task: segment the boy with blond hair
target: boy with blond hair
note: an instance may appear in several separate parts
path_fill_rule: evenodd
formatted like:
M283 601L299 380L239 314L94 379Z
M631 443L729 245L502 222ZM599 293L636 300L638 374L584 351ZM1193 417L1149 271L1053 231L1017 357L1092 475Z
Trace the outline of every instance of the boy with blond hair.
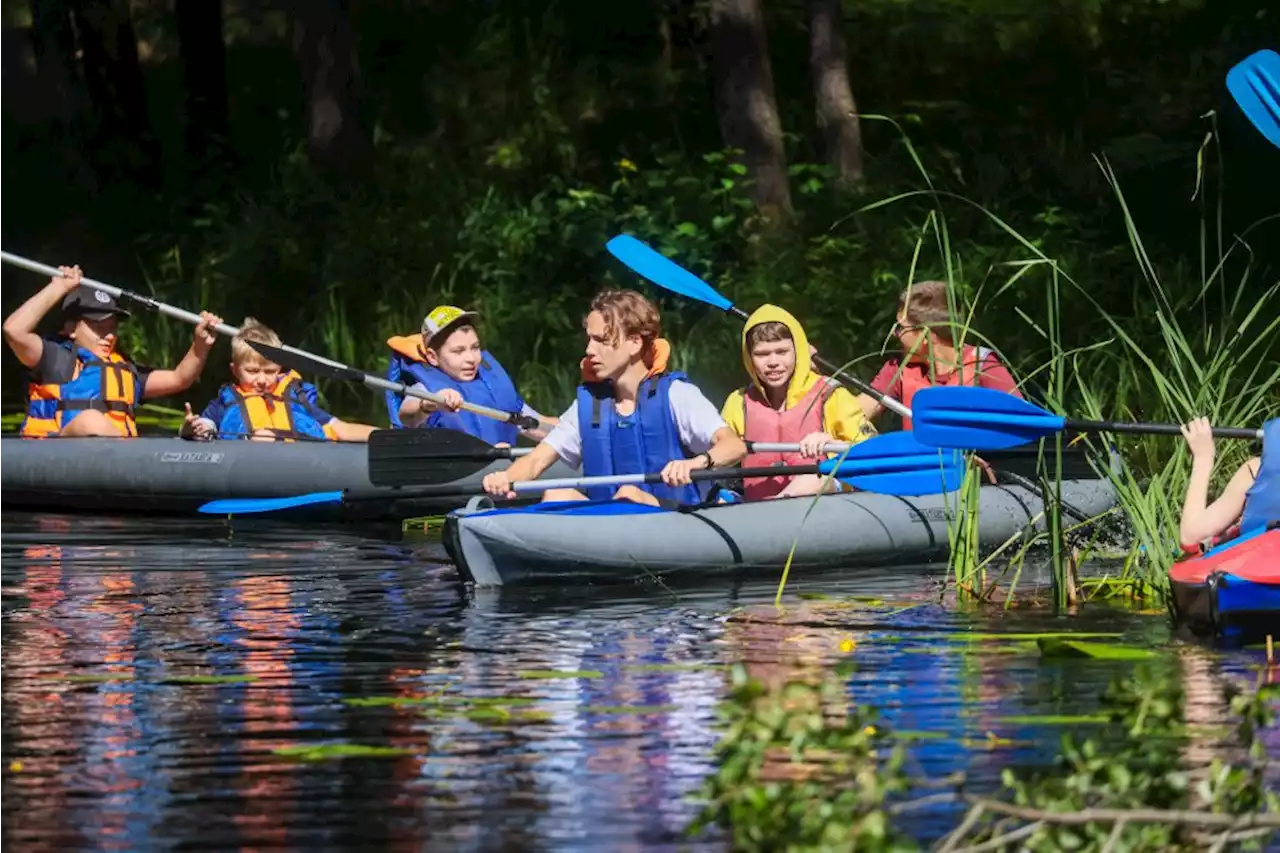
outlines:
M186 404L186 417L181 435L198 440L246 438L257 440L331 440L365 442L375 427L340 420L319 407L317 389L293 371L284 372L280 366L261 355L251 344L259 343L280 348L283 344L276 332L249 316L231 342L232 357L230 371L234 381L223 386L198 418L193 414L190 404Z

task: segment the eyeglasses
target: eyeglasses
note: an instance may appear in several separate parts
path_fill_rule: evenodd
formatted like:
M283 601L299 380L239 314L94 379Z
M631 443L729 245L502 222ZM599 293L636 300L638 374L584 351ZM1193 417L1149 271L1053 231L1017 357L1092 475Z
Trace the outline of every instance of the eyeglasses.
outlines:
M927 327L915 324L909 325L905 325L896 319L891 329L890 335L897 336L905 332L921 330Z

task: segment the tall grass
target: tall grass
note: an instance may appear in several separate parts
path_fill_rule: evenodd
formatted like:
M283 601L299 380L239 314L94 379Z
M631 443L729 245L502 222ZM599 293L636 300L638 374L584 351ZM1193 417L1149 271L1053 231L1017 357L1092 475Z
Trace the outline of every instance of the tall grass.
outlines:
M1126 238L1137 272L1129 313L1105 308L1090 283L1074 278L1063 261L1044 252L1041 241L1024 235L990 209L964 197L935 189L916 156L927 188L893 196L863 208L862 212L913 199L927 198L932 207L923 233L932 234L931 247L950 287L949 298L962 346L967 335L986 342L972 327L973 319L1008 292L1026 294L1032 281L1044 281L1042 310L1028 300L1014 307L1023 324L1044 342L1044 353L1038 363L1023 363L1022 385L1039 388L1041 403L1068 417L1179 424L1201 415L1222 426L1256 426L1280 412L1280 280L1260 281L1249 236L1280 221L1280 214L1261 220L1235 237L1224 232L1221 158L1208 156L1217 149L1216 131L1210 130L1196 160L1194 198L1200 202L1200 256L1197 271L1180 262L1162 264L1149 252L1116 175L1105 158L1097 161L1122 215ZM1097 466L1112 482L1132 536L1123 574L1164 591L1167 571L1180 554L1178 535L1181 503L1189 479L1189 456L1180 438L1121 435L1087 436L1099 462L1117 450L1124 464ZM1068 535L1074 529L1063 524L1060 488L1062 435L1047 442L1041 465L1045 504L1044 535L1027 538L1049 544L1056 610L1062 611L1075 598ZM967 286L959 252L953 247L947 222L948 207L976 210L1023 255L991 265L980 287ZM981 594L990 560L975 548L979 496L972 473L950 502L950 573L961 594ZM1228 477L1254 449L1235 441L1221 450L1216 483ZM1095 340L1066 347L1067 325L1095 329ZM986 282L1003 274L1004 280L982 296ZM913 270L922 255L918 242L912 261ZM1027 545L1011 558L1020 566ZM1204 201L1212 191L1217 201L1212 207Z

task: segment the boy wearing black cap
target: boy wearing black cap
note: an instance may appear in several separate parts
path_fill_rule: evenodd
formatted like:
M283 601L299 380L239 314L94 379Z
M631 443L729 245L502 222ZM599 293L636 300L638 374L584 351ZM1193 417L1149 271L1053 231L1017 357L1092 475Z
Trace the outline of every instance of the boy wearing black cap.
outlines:
M135 406L144 399L163 397L185 391L198 379L217 335L212 328L222 322L217 316L203 311L190 349L180 363L171 370L142 369L116 350L118 318L130 316L110 294L81 283L82 273L79 267L58 267L61 273L8 317L3 324L3 336L21 363L31 371L28 410L20 432L26 437L68 436L136 437ZM63 321L60 340L45 339L35 331L40 321L61 300Z

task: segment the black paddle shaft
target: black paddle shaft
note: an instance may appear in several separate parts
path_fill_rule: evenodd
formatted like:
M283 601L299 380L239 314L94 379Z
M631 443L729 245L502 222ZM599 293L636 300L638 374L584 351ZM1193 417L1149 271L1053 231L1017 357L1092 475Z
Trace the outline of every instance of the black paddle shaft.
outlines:
M827 374L858 391L879 399L882 395L868 383L861 379L846 372L839 366L814 353L812 360ZM728 310L745 321L750 317L749 313L735 305Z
M484 489L479 485L466 486L445 483L437 485L398 488L392 493L383 493L349 496L344 494L343 502L357 502L371 500L388 500L445 497L460 497L485 494ZM690 479L695 481L801 475L822 473L818 464L787 466L762 466L742 468L704 469L691 472ZM661 475L657 473L645 474L644 485L655 485L662 482ZM584 480L589 478L576 478Z
M1154 424L1064 419L1063 424L1064 429L1086 432L1107 432L1166 435L1181 435L1181 426L1172 424ZM1257 440L1259 436L1257 429L1222 427L1212 427L1212 434L1217 438Z

